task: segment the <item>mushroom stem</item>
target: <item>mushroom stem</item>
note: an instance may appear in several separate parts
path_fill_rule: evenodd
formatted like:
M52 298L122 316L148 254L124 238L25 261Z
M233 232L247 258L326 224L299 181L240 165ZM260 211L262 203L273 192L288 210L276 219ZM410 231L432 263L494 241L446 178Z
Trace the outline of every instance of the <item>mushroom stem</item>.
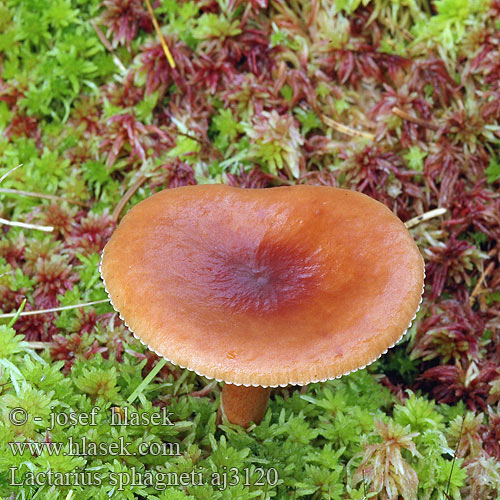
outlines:
M223 413L231 423L247 428L252 421L257 424L261 422L265 414L271 390L269 387L256 387L252 386L248 387L241 385L236 385L225 383L222 390L221 408Z

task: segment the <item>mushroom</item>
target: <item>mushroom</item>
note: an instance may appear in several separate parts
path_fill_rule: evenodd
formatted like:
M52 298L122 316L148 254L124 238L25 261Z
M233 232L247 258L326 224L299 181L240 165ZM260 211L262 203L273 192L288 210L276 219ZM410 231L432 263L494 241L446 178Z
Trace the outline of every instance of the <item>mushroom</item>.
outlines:
M335 378L368 365L397 343L411 323L420 304L424 278L424 264L416 244L402 222L384 205L362 193L325 186L292 186L262 189L244 189L218 185L199 185L164 190L137 204L125 216L104 249L100 269L105 286L114 307L137 338L172 363L225 383L222 392L223 412L230 422L246 427L252 422L259 423L264 415L272 387L306 384Z

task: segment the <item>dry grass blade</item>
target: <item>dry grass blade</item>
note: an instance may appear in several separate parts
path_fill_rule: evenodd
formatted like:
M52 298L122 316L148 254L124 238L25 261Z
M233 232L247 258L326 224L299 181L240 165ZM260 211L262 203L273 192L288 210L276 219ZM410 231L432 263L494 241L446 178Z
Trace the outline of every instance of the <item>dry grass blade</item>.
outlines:
M15 167L11 169L4 174L0 177L0 183L8 176L16 170L22 166L24 165L22 164L20 164Z
M421 223L422 222L438 216L440 216L446 213L448 209L442 208L437 208L417 216L405 222L405 226L409 229Z
M148 10L151 16L154 27L160 39L161 44L166 57L172 69L176 68L175 62L161 31L155 15L153 9L151 5L150 0L145 0Z
M482 272L480 277L469 298L469 302L470 306L474 305L476 298L481 292L483 285L487 285L485 281L490 274L493 270L495 266L495 262L493 261L488 264L488 265ZM496 249L493 249L489 254L490 258L496 253Z
M140 176L137 180L126 192L121 199L115 208L112 214L112 218L115 223L117 222L121 213L128 202L135 193L139 188L146 180L146 176Z
M8 225L8 226L39 230L47 232L51 232L55 229L51 226L44 226L26 223L18 222L11 221L0 217L0 224ZM0 183L9 175L17 169L21 167L24 164L19 164L19 165L11 169L0 177Z
M104 303L109 302L109 298L100 300L72 305L68 306L64 306L40 310L26 311L20 313L19 316L29 316L48 313L52 312L56 312L84 307ZM12 318L16 316L17 313L7 313L3 314L0 314L0 319Z
M344 125L336 121L321 113L320 112L320 116L324 123L330 127L342 133L355 137L361 137L373 140L376 138L373 134L355 129Z
M31 197L35 197L45 199L56 201L66 202L71 204L75 204L84 207L89 207L88 203L86 203L76 200L68 199L56 195L52 195L27 191L13 189L7 188L0 188L0 193Z
M435 131L437 131L439 127L437 125L428 122L420 118L413 116L397 107L393 107L392 112L399 117L403 119L417 124Z
M46 232L51 232L55 229L51 226L44 226L26 223L10 221L6 219L0 218L0 224L2 224L14 227L20 227L22 228L38 230Z

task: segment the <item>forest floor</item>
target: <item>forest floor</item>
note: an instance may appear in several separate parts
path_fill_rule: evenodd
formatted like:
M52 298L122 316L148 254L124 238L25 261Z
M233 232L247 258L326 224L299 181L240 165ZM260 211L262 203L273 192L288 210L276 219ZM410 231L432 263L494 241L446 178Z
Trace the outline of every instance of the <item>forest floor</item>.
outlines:
M11 499L269 499L500 499L500 179L500 2L449 0L290 0L153 1L154 12L176 67L167 58L146 3L134 0L0 0L0 413L0 496ZM148 378L159 359L132 336L109 304L98 270L101 252L124 212L159 189L203 183L219 183L254 188L296 184L328 185L359 191L385 203L403 222L440 207L441 214L410 228L426 263L426 287L419 314L402 342L370 367L335 381L274 390L264 422L245 431L229 424L215 425L220 389L210 381L169 364ZM126 408L146 414L168 407L174 425L111 426L110 413ZM68 452L71 439L97 446L79 454ZM91 413L96 408L96 426L75 416ZM39 443L41 448L17 449L15 443ZM113 449L121 439L132 453ZM63 414L52 427L52 412Z

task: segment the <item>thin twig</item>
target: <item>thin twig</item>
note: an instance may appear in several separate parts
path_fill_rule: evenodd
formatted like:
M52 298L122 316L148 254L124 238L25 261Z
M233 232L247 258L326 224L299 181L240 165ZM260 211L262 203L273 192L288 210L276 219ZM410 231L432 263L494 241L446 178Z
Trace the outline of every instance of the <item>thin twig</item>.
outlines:
M119 202L115 208L112 214L112 218L115 223L117 222L122 211L128 202L135 193L146 180L146 176L140 176L132 186L128 189Z
M160 39L161 44L166 57L172 69L174 69L176 66L175 62L161 31L155 15L153 9L151 5L150 0L145 0L146 2L147 8L151 16L154 27Z
M434 124L420 118L411 115L405 111L397 107L393 107L392 112L399 117L405 120L410 121L427 128L437 131L440 128Z
M40 231L50 232L55 229L51 226L44 226L12 221L6 219L0 218L0 224L16 227L20 227L29 229L42 230ZM7 172L0 177L0 183L9 175L17 169L21 167L24 164L20 164Z
M9 175L17 169L24 165L23 164L19 164L19 165L11 169L0 177L0 183Z
M483 285L487 285L486 284L485 280L494 268L495 267L495 263L493 260L482 272L480 277L469 298L469 302L470 306L473 306L476 298L480 293L482 289Z
M48 232L52 232L55 228L51 226L44 226L26 223L10 221L6 219L0 218L0 224L4 224L9 226L20 227L29 229L33 229Z
M40 310L26 311L19 314L19 316L29 316L33 315L44 314L52 312L56 312L84 307L104 303L109 302L109 298L90 302L67 306L63 306L59 307ZM0 314L0 319L11 318L15 317L17 313L7 313L3 314Z
M0 193L6 194L10 194L23 196L34 197L56 201L67 202L71 204L76 204L83 207L88 207L90 204L76 200L68 199L55 195L46 194L28 191L19 190L7 188L0 188Z
M179 131L177 131L177 134L180 135L184 136L194 141L200 143L198 144L204 145L204 141L190 134Z
M365 470L363 467L362 472L363 487L364 495L363 493L364 499L362 500L365 500L367 497L366 485L365 476Z
M448 210L444 208L437 208L417 216L411 219L404 223L408 229L417 225L422 222L441 215L445 214Z
M324 123L329 126L340 132L351 136L367 138L374 141L375 137L373 134L355 129L344 125L336 121L321 113L320 112L320 116Z

